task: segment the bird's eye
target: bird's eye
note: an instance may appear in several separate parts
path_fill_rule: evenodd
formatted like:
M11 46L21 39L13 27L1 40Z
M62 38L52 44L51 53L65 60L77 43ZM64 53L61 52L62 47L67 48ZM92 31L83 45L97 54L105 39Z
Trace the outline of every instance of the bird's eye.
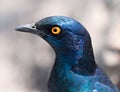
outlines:
M61 30L60 27L56 26L54 28L53 26L51 30L52 34L56 35L60 34Z

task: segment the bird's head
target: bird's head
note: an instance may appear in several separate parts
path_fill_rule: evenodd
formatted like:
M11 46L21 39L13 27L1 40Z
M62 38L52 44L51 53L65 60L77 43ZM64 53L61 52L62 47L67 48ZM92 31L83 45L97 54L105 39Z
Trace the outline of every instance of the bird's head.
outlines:
M90 49L91 47L91 43L89 35L85 28L78 22L75 20L71 18L63 16L51 16L53 17L48 17L41 20L33 24L31 24L20 26L17 28L16 29L17 31L28 32L35 34L41 37L49 43L55 51L57 53L62 53L66 54L73 53L75 54L73 55L78 54L80 57L83 53L86 54L88 53ZM84 51L85 50L84 48L86 48L86 50L88 50L88 51Z

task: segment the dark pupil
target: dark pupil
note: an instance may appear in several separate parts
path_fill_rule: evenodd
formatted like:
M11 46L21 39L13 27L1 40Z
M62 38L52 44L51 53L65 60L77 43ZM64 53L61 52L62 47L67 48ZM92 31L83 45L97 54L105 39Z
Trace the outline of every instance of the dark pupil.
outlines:
M57 29L54 29L54 32L57 32Z

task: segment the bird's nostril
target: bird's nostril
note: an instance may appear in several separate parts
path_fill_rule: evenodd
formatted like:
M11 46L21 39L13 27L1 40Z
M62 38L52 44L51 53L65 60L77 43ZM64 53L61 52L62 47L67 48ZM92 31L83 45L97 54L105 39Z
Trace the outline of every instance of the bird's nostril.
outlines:
M32 26L32 28L36 28L36 26Z

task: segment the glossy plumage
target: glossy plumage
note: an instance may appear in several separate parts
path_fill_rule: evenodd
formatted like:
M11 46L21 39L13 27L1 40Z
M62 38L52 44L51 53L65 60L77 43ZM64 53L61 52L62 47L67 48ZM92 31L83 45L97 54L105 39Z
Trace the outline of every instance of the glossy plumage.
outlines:
M93 53L92 45L91 44L91 40L88 32L87 31L80 23L73 19L68 17L60 16L51 16L53 17L48 17L41 20L35 23L36 24L21 26L16 29L16 30L25 32L29 32L35 34L36 34L41 37L45 40L51 45L54 50L56 54L56 57L53 69L52 70L48 83L49 92L119 92L117 88L117 87L114 86L105 73L96 65ZM58 27L62 30L61 31L58 35L52 34L51 29L56 26Z

